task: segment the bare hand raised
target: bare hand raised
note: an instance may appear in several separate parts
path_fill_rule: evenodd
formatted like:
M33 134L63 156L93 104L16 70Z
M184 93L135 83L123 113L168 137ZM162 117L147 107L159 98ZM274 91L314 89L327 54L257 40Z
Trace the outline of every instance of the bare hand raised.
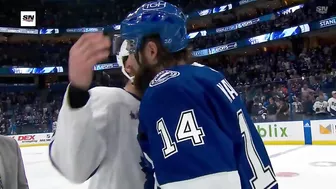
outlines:
M105 36L101 33L88 33L82 35L76 43L71 47L69 54L69 80L73 86L77 87L81 89L85 90L89 89L92 81L93 75L93 66L102 61L107 59L110 53L111 41L109 37Z

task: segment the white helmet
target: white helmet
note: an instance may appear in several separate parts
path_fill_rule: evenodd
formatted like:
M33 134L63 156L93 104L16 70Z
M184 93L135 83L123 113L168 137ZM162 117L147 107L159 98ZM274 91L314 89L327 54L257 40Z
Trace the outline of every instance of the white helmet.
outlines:
M127 78L133 82L134 76L130 76L126 71L125 69L125 65L124 65L127 59L130 54L128 50L128 42L125 40L124 40L117 55L116 56L118 65L121 67L122 72Z

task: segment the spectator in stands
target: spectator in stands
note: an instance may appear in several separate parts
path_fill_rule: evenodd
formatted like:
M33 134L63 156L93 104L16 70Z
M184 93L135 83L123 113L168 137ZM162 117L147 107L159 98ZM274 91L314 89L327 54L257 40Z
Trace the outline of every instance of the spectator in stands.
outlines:
M276 115L277 121L288 121L289 117L289 105L286 101L285 99L281 98L279 101L279 109L278 107Z
M15 120L14 119L13 117L11 120L10 118L10 123L9 132L12 136L13 135L17 134L17 124Z
M292 104L294 108L294 112L297 113L301 113L303 112L303 108L302 103L301 103L299 98L295 96L293 96L293 100Z
M304 84L301 90L302 99L303 98L309 98L314 95L315 91L309 88L308 85L309 84Z
M269 105L267 107L267 119L270 121L276 121L277 117L276 118L277 111L278 109L273 97L269 98Z
M313 96L304 96L302 97L303 101L302 103L303 107L303 111L305 114L305 115L309 116L314 114L313 108L313 104L315 101Z

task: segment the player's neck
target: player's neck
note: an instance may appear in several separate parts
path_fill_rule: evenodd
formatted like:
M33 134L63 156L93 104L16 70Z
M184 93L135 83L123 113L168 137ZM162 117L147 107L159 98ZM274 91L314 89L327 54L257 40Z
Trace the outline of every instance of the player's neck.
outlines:
M181 60L177 62L177 65L183 65L188 64L183 60Z
M143 97L142 96L140 92L136 90L134 86L131 82L132 81L128 81L125 87L124 86L124 90L125 90L130 93L134 95L139 98Z

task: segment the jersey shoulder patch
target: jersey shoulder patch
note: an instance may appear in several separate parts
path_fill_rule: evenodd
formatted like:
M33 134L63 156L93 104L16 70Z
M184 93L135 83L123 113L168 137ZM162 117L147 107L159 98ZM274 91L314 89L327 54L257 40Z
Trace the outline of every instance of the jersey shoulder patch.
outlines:
M149 86L150 87L154 87L164 83L170 79L175 78L179 76L180 76L180 72L171 70L164 70L160 72L159 72L150 83Z

